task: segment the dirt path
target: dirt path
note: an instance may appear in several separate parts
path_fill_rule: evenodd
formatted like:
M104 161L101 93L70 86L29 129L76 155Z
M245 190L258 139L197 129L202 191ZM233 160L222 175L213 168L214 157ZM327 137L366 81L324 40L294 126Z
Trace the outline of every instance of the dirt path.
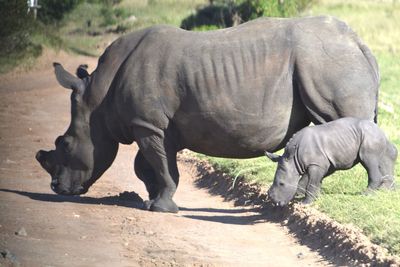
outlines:
M118 156L113 165L85 196L77 197L56 196L49 188L50 178L40 167L33 157L38 149L52 149L55 138L64 132L69 122L69 92L57 85L48 57L61 62L71 71L81 63L88 63L92 70L96 65L95 59L49 53L34 70L26 74L22 72L0 77L0 248L3 257L0 264L19 263L23 266L210 266L329 266L317 253L302 245L278 224L266 221L264 216L251 207L236 207L217 196L211 196L206 190L195 187L193 181L195 172L188 163L180 162L181 181L175 199L181 209L177 215L154 213L141 210L141 198L146 199L147 195L143 185L134 175L132 163L137 149L135 145L120 147Z

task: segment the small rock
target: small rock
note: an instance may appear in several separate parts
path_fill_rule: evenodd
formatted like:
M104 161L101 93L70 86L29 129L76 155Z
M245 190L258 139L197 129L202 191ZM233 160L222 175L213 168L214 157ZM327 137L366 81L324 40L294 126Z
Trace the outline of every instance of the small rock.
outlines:
M305 255L301 252L297 254L297 258L300 259L304 259Z
M132 15L126 19L128 20L126 21L131 22L135 22L137 20L136 16Z
M10 266L20 266L20 263L17 261L16 256L11 253L8 249L3 249L5 250L0 251L0 254L2 258L8 261L13 265Z
M6 164L15 164L18 162L8 159L7 157L6 162Z
M16 232L15 233L16 235L21 236L27 236L27 233L24 227L22 227Z

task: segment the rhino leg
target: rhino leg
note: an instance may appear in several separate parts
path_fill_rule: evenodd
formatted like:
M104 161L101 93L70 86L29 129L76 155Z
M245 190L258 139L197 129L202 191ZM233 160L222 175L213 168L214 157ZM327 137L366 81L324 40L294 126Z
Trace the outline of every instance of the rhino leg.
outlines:
M149 205L149 209L153 211L166 212L170 212L174 213L178 212L178 207L172 199L177 187L179 179L179 173L177 168L176 155L177 151L174 149L171 141L148 129L140 127L135 130L136 140L146 162L142 167L147 168L146 166L147 162L153 170L153 177L155 177L155 185L152 189L151 196L156 198L150 200ZM152 178L150 177L144 179L149 183L153 182ZM152 173L147 170L147 174Z
M367 171L368 175L368 187L367 191L375 190L381 187L391 187L393 180L392 171L385 168L387 164L381 164L386 161L386 154L381 155L383 149L381 143L386 142L383 139L371 134L372 133L367 132L369 138L365 138L364 142L360 145L360 153L359 151L360 162ZM380 164L382 165L380 169Z
M296 195L301 196L305 194L306 192L306 188L308 184L308 175L306 174L304 174L300 180L298 185L297 188Z
M306 177L302 177L304 178L308 178L308 184L306 190L306 196L304 200L301 202L304 204L309 204L315 200L319 194L322 180L326 173L326 170L316 165L310 165L307 170Z
M156 175L153 168L150 163L146 160L141 151L140 149L137 153L134 163L134 169L137 176L144 183L149 194L149 201L145 203L146 209L150 209L150 207L152 203L158 197L160 190L159 184L158 184Z
M379 170L379 159L371 156L364 156L361 160L361 162L364 167L367 171L368 175L368 191L378 189L381 185L383 181L383 177Z

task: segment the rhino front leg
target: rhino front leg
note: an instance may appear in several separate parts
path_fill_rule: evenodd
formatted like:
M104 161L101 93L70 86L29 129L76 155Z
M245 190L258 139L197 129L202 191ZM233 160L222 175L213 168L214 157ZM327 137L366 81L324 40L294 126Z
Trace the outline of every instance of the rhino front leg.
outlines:
M177 187L179 179L179 175L177 167L176 156L177 151L173 147L171 144L172 142L163 136L148 129L140 127L135 130L135 134L137 143L144 158L141 162L144 164L144 160L148 162L153 170L155 181L155 185L149 193L155 199L151 199L149 203L149 209L153 211L166 212L170 212L174 213L178 212L178 207L172 199ZM150 183L152 178L145 178L146 181ZM141 166L146 168L145 164ZM150 173L148 169L146 173Z
M309 204L315 200L318 196L320 191L322 179L326 173L326 171L322 168L316 165L312 165L308 167L306 175L308 176L304 177L304 178L308 177L308 184L306 190L306 196L304 200L301 202L304 204Z
M297 187L296 195L301 196L305 194L309 179L308 180L308 175L305 173L301 178Z
M151 206L151 205L159 195L160 191L160 186L157 180L157 178L154 170L150 163L146 160L141 151L140 149L137 153L134 163L134 169L137 176L145 185L147 192L148 190L149 196L149 201L145 201L145 209L149 210Z
M377 189L382 185L383 181L383 176L379 170L379 159L374 157L363 156L361 160L361 162L364 167L367 171L368 175L368 185L366 193L368 194L368 193Z

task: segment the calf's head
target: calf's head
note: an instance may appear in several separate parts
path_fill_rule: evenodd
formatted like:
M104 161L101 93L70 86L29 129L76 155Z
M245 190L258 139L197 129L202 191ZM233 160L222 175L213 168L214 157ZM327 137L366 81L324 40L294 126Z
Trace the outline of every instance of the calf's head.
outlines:
M276 155L268 152L265 153L267 157L278 164L275 174L273 183L268 192L268 195L273 202L279 206L284 206L288 204L293 198L297 190L297 187L300 180L301 176L298 171L295 164L294 157L289 155L285 150L285 153L281 156Z
M58 137L55 141L55 150L47 151L40 150L36 155L36 158L44 169L51 175L51 189L58 194L73 195L86 193L88 189L101 175L111 164L115 157L118 148L118 144L110 140L101 128L101 120L97 119L93 115L94 113L85 102L83 96L86 89L90 83L90 76L81 70L79 78L76 77L64 70L60 64L54 62L55 71L58 82L64 87L72 89L71 100L71 122L67 130L64 135Z

